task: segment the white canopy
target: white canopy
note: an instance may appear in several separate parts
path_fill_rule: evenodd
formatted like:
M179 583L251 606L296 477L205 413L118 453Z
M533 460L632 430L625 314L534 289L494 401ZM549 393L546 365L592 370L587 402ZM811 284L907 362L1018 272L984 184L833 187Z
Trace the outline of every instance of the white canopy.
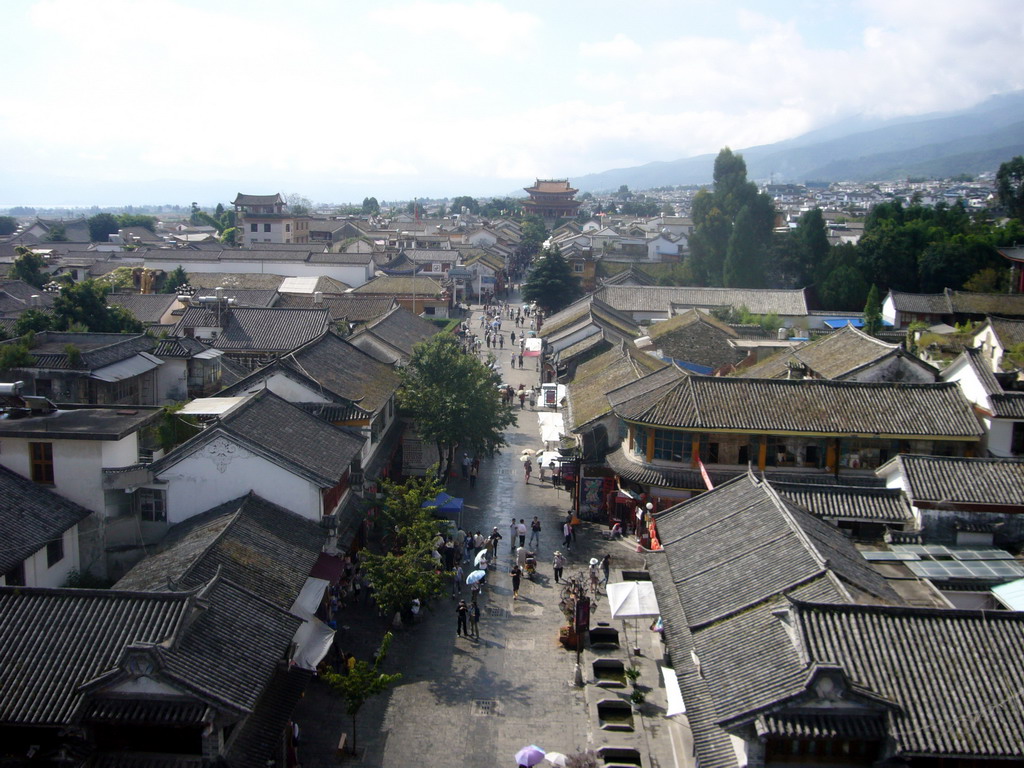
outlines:
M675 670L669 667L661 667L661 671L665 686L668 702L667 706L666 717L670 717L679 714L684 714L686 711L685 705Z
M335 633L313 614L318 607L329 582L323 579L308 577L291 608L292 613L305 619L293 638L295 649L292 660L300 668L314 671L330 649Z
M661 612L654 591L653 583L649 581L627 581L607 584L607 592L612 619L621 619L659 616Z
M143 374L163 364L162 360L146 352L139 352L134 356L92 371L90 377L105 382L116 382Z

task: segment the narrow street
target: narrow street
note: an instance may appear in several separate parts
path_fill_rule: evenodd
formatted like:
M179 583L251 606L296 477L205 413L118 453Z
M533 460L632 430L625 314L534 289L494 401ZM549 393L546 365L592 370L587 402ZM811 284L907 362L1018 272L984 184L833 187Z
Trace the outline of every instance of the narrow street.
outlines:
M464 530L488 534L495 525L503 536L497 567L492 568L481 598L480 640L456 637L456 598L443 598L429 605L417 626L395 631L387 668L404 676L390 692L369 701L360 712L359 754L341 761L344 765L401 768L412 766L513 766L515 752L529 743L568 754L607 745L638 747L646 766L672 766L670 741L655 746L646 741L664 727L664 693L654 660L661 658L660 638L642 622L637 635L644 654L642 684L650 688L647 705L652 717L638 717L636 733L600 731L596 710L597 700L624 699L628 691L593 686L592 652L583 652L583 688L574 686L575 653L564 650L558 640L558 629L566 623L558 606L562 588L554 583L551 564L553 550L563 550L569 561L565 575L586 569L591 558L611 553L612 581L620 580L619 570L643 568L643 558L628 541L606 542L593 522L579 526L576 546L568 553L562 546L561 526L571 505L569 494L534 475L525 483L520 451L541 448L537 416L528 403L507 435L509 445L496 457L482 462L476 489L460 476L451 480L447 492L465 498ZM302 764L307 768L340 764L334 750L341 730L351 730L343 703L315 681L295 716L303 730ZM523 579L519 600L512 600L509 525L513 517L530 522L535 514L543 523L536 580ZM507 341L502 362L502 380L514 387L538 384L536 358L525 358L525 368L510 369ZM628 648L633 646L634 626L630 623L628 641L621 636L621 648L601 655L629 663ZM608 622L623 632L622 623L612 621L603 594L591 623ZM473 333L480 331L478 306L470 322ZM507 319L502 326L506 336L515 324ZM667 758L648 760L650 754L665 753Z

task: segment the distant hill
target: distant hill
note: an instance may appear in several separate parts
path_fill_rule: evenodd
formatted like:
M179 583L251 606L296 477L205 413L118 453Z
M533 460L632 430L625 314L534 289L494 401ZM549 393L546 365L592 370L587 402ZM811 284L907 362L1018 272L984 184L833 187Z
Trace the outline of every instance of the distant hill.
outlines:
M963 173L975 174L996 170L1003 161L1024 153L1024 91L993 97L971 109L886 121L855 119L782 142L737 150L744 156L750 179L800 183L807 181L863 181L897 179L908 176L947 177ZM572 179L573 185L583 191L614 191L624 184L635 190L662 186L711 183L715 153L666 162L655 162L636 167L611 170Z

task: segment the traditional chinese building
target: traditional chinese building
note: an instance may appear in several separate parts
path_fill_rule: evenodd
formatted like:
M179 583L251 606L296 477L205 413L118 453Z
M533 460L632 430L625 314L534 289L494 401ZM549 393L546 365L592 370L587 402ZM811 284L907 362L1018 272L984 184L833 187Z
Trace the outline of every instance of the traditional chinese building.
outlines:
M530 198L522 203L526 213L536 215L544 219L574 218L577 214L580 203L574 199L577 189L571 188L567 180L544 180L538 179L532 187L524 188Z

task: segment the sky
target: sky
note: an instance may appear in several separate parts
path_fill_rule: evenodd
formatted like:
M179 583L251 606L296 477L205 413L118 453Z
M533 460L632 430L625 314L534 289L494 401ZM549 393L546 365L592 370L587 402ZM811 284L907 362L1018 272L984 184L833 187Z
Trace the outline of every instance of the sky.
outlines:
M1024 2L1017 0L808 0L731 2L727 0L507 0L287 0L5 0L0 6L0 68L7 86L0 102L0 205L98 205L229 202L237 192L299 194L317 203L514 194L537 178L563 178L779 141L856 116L900 117L969 107L993 95L1024 88L1024 69L1017 64L1024 45Z

